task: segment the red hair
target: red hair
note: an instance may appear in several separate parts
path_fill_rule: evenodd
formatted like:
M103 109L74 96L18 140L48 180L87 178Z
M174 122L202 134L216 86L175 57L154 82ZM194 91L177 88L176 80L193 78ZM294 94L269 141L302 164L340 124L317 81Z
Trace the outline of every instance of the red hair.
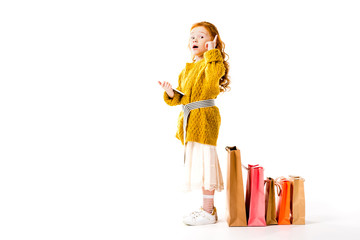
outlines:
M224 51L225 45L221 38L217 29L214 25L208 22L204 21L193 24L190 30L190 32L193 28L201 26L205 28L208 32L213 40L217 34L217 39L216 48L219 49L224 60L224 64L226 69L225 72L224 76L220 79L219 84L220 88L220 92L223 92L230 91L231 87L229 86L228 86L231 82L228 75L229 69L229 64L226 59L225 61L225 56L230 57ZM195 55L194 57L193 53L191 57L193 62L195 62ZM190 45L190 41L188 45L189 50L191 50Z

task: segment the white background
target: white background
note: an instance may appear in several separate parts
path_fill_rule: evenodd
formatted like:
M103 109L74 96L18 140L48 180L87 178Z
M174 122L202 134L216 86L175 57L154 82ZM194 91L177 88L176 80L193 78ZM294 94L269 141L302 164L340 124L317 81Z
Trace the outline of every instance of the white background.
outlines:
M265 239L285 237L289 239L313 239L325 236L336 239L340 237L355 238L360 234L356 227L360 210L357 202L359 185L358 172L360 137L359 95L360 65L360 9L357 1L132 1L2 1L0 7L0 239L133 239L150 237L184 239L227 239L252 238ZM215 205L218 209L220 220L217 225L198 227L188 227L182 224L182 215L202 205L201 191L183 194L179 189L182 183L183 147L175 137L180 106L170 107L163 100L163 91L156 81L169 81L176 87L179 73L191 59L187 44L191 25L200 21L208 21L216 25L229 55L231 91L218 96L216 103L220 110L222 120L217 148L223 176L226 183L226 145L240 148L243 163L260 164L265 167L265 176L276 177L292 174L304 176L305 180L307 226L277 226L262 228L228 228L225 220L226 192L215 193Z

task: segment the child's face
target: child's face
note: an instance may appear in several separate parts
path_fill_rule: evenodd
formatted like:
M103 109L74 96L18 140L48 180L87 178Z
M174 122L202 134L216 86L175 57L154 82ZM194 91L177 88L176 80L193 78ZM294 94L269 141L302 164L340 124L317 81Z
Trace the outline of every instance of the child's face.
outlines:
M192 29L190 33L190 40L189 38L190 46L191 50L193 55L197 56L198 58L202 58L203 55L207 50L205 46L205 43L212 40L210 35L206 28L200 26ZM194 46L197 46L197 48L194 48Z

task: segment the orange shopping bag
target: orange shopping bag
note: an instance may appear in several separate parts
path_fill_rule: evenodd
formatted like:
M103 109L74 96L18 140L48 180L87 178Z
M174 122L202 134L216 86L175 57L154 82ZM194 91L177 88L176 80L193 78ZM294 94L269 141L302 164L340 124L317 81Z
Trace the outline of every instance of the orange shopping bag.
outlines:
M277 221L279 225L287 225L291 224L290 221L290 214L291 188L291 184L290 180L283 177L280 177L275 180L280 184L282 190L278 201L277 214Z

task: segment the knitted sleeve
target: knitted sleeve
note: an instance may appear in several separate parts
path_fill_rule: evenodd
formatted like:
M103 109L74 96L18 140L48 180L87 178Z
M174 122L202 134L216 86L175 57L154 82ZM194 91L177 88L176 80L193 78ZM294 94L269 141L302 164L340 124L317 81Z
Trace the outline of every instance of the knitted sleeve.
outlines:
M210 50L209 50L204 53L205 63L206 63L205 72L204 87L214 95L217 96L220 92L220 86L219 88L220 83L219 81L225 74L225 70L226 70L221 53L219 49L212 49Z
M165 90L164 93L164 100L168 105L173 106L179 105L181 104L181 100L183 95L175 91L174 92L174 97L172 98L170 98L166 92ZM179 75L178 82L178 87L175 89L177 89L182 92L184 91L181 88L181 83L183 76L183 75L185 71L185 67Z

